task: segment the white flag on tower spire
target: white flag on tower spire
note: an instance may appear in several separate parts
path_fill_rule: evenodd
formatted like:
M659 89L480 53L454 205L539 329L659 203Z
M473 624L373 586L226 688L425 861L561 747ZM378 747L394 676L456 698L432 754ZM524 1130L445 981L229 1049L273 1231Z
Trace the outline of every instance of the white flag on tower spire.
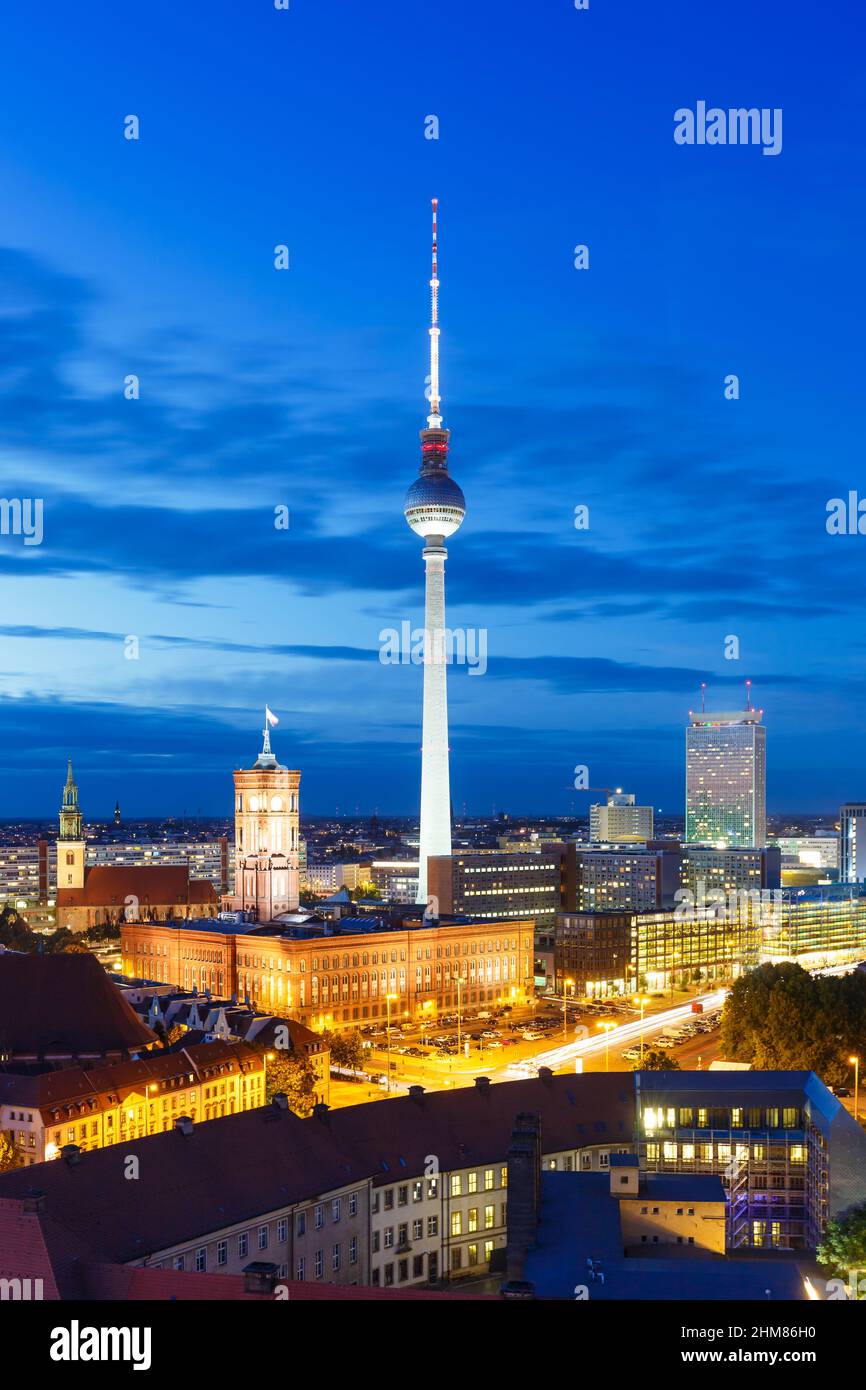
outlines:
M266 706L266 722L269 727L273 727L279 724L279 718Z

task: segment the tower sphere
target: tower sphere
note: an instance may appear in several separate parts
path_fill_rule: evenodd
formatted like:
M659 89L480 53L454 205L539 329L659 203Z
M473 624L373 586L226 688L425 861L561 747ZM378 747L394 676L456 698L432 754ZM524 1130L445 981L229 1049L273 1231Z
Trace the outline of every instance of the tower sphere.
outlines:
M436 536L447 538L454 534L462 523L465 513L465 497L459 485L443 470L424 471L411 485L406 493L404 512L408 524L416 535L423 537Z

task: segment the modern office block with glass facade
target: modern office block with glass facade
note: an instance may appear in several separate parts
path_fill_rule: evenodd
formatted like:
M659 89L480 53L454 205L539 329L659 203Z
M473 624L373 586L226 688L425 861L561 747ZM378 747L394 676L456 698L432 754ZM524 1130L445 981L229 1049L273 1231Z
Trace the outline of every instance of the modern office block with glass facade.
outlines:
M765 730L761 724L762 710L749 709L739 712L692 712L686 734L686 841L737 847L760 847L766 844Z
M636 1074L636 1127L641 1167L650 1173L719 1174L727 1193L727 1248L813 1249L820 1242L829 1220L866 1197L866 1133L814 1073L802 1071L754 1072L643 1072Z

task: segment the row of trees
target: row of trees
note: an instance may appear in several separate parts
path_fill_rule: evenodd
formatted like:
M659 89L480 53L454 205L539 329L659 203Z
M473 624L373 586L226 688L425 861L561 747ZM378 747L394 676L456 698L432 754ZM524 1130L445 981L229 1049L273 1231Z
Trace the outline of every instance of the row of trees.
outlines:
M735 982L727 998L722 1021L721 1038L722 1054L729 1059L751 1063L757 1069L813 1070L832 1086L846 1083L852 1071L848 1058L854 1054L862 1056L866 1037L866 972L858 971L839 977L815 977L793 962L776 965L766 964L754 969Z

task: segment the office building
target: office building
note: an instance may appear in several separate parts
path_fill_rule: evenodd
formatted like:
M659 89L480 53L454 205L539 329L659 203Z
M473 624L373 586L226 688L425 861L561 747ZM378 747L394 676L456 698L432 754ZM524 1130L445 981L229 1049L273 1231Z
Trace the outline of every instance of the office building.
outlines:
M592 842L619 843L636 843L645 842L653 838L653 808L649 806L636 806L634 795L617 790L608 794L606 803L590 805L590 838Z
M766 843L765 731L760 721L763 711L751 708L750 699L744 712L691 712L686 735L686 792L685 837L687 842L743 847L763 847Z
M840 809L840 881L848 883L861 883L866 881L866 803L847 803Z
M529 921L488 922L452 921L426 922L419 916L396 921L373 917L343 918L337 923L312 920L258 927L241 919L183 923L125 923L122 928L123 970L128 977L174 983L183 988L237 995L260 1009L286 1014L315 1029L361 1024L391 1017L430 1017L458 1006L458 987L464 1008L489 1002L521 1002L533 994L533 923Z
M379 860L373 859L370 870L370 878L380 898L386 903L408 905L415 904L418 900L419 865L417 860ZM429 895L425 892L425 905Z
M564 882L563 845L557 844L546 848L528 852L478 851L431 858L428 865L428 895L434 898L442 914L468 914L474 918L499 920L532 918L538 926L551 926L563 903Z

